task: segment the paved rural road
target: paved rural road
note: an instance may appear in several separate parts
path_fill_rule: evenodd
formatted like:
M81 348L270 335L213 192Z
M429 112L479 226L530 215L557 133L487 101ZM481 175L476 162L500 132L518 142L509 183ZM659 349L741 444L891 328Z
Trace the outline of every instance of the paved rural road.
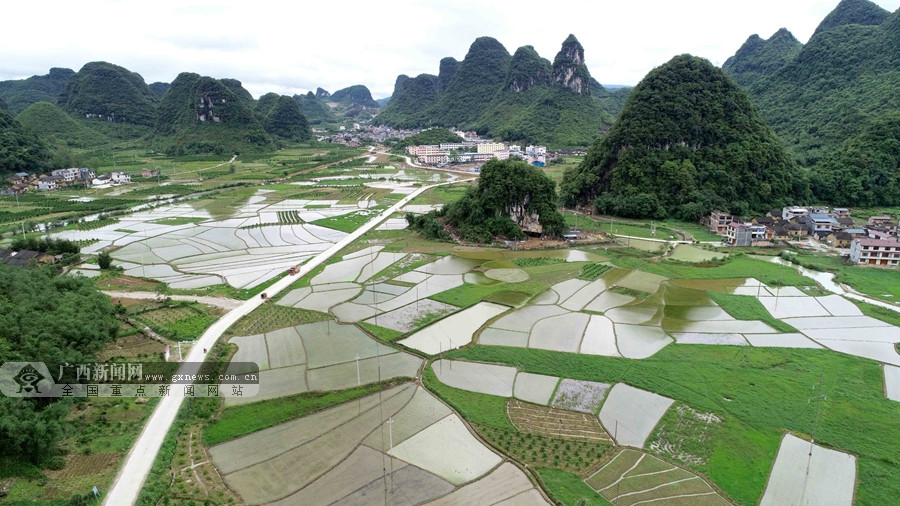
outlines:
M104 505L115 506L134 504L155 460L159 450L184 400L181 389L172 389L171 395L160 400L137 440L129 452L112 485L103 502ZM422 187L404 198L328 249L324 251L300 267L296 276L288 276L278 281L265 291L271 296L279 293L301 277L322 264L352 242L381 223L427 189L460 181L453 181ZM261 298L256 297L245 302L225 315L208 329L199 339L185 359L186 364L179 370L179 374L191 374L196 372L197 367L190 368L190 363L197 364L204 360L203 349L211 349L224 331L237 321L264 303Z

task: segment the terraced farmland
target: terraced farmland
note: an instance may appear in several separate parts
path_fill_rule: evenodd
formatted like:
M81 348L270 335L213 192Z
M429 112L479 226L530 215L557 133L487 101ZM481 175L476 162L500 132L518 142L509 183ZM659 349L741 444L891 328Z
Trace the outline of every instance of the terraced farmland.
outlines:
M731 504L699 476L681 468L639 451L627 449L620 451L602 468L584 481L609 501L624 506L630 506L649 503L692 506L723 506Z

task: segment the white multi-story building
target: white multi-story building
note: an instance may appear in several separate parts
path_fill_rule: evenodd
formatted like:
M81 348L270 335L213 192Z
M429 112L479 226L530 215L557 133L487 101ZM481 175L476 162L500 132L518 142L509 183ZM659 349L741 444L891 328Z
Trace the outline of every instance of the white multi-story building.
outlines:
M450 151L454 150L461 151L467 150L475 146L476 144L475 142L467 141L466 142L452 143L441 143L439 146L441 151Z
M856 238L851 242L850 249L850 259L852 263L893 267L900 265L900 241L889 239Z
M112 182L118 184L131 183L131 176L123 172L112 172L110 175Z
M79 176L80 169L76 168L67 168L63 169L57 169L52 171L51 174L52 176L57 177L64 179L68 183L73 182Z
M496 151L502 151L508 149L504 143L484 142L477 145L477 153L482 154L489 153L493 153Z
M538 145L530 145L526 147L526 153L534 155L546 155L546 147Z

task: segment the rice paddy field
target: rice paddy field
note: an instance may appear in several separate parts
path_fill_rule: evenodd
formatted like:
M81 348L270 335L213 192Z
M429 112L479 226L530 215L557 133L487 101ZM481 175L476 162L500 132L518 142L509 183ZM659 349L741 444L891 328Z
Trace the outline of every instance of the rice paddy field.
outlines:
M895 487L884 476L895 450L883 441L899 441L890 424L900 405L890 397L896 390L897 327L863 314L843 297L808 289L816 283L787 271L775 272L785 284L775 284L769 263L738 256L718 261L697 276L689 261L662 262L647 270L623 268L596 254L527 253L449 247L436 255L431 244L419 251L407 238L376 231L294 285L274 306L322 315L327 320L233 339L241 359L263 363L272 394L254 399L261 406L297 395L320 395L387 379L422 376L425 387L387 390L322 410L342 409L344 418L297 440L304 452L325 452L320 463L301 464L291 452L266 457L265 451L245 464L225 464L269 445L250 438L239 451L238 441L301 423L308 415L209 448L228 486L246 502L294 504L296 500L363 502L376 498L399 501L398 491L380 482L430 489L417 500L449 503L468 497L488 497L483 484L497 473L513 471L523 485L492 493L530 503L594 501L671 504L755 504L769 496L778 503L796 488L778 449L786 431L820 440L823 449L856 456L850 477L852 501L873 504ZM808 400L821 375L829 396L817 420ZM866 411L862 432L847 428L846 412ZM493 296L509 290L527 294L515 303L497 304ZM809 467L827 481L836 468L828 459ZM356 442L332 439L349 437L342 423L369 435ZM500 268L523 271L505 279L485 275ZM607 266L587 279L579 279L590 264ZM282 432L270 432L280 451L287 440ZM315 451L305 445L318 437L329 442ZM225 412L254 406L226 405ZM758 277L734 277L752 270Z
M233 326L228 335L232 363L255 362L260 368L260 395L222 404L212 420L197 428L204 450L236 502L250 504L581 504L775 504L794 503L887 504L898 495L900 388L900 330L890 320L827 291L793 269L754 258L685 245L667 248L649 238L699 232L672 222L658 227L656 236L642 223L622 223L620 235L639 237L608 248L520 251L432 242L403 229L402 215L389 225L370 232ZM210 188L210 193L105 219L95 225L55 230L59 237L93 241L86 253L110 250L123 273L98 275L97 284L152 290L161 283L178 293L228 293L252 297L293 267L320 253L433 174L360 163L337 164L307 175L300 166L331 155L292 152L266 170L290 172L283 181L265 186L213 189L214 171L204 181L176 183ZM412 202L403 212L425 212L459 198L467 187L461 184L434 189ZM146 313L156 326L177 325L193 316ZM144 198L139 187L110 198ZM807 469L814 480L797 482ZM816 410L815 396L828 393ZM257 160L254 171L270 163Z

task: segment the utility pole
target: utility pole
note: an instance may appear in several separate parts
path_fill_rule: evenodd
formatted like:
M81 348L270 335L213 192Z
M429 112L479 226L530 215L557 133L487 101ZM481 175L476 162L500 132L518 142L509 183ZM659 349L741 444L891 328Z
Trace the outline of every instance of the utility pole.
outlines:
M804 477L804 484L801 491L801 503L803 503L803 499L807 486L811 464L811 460L813 451L817 428L819 412L820 401L824 401L828 399L824 393L822 384L823 382L823 376L820 374L818 383L812 387L815 392L817 385L820 393L807 400L809 405L814 399L816 402L816 407L813 430L812 432L809 450L805 476Z

